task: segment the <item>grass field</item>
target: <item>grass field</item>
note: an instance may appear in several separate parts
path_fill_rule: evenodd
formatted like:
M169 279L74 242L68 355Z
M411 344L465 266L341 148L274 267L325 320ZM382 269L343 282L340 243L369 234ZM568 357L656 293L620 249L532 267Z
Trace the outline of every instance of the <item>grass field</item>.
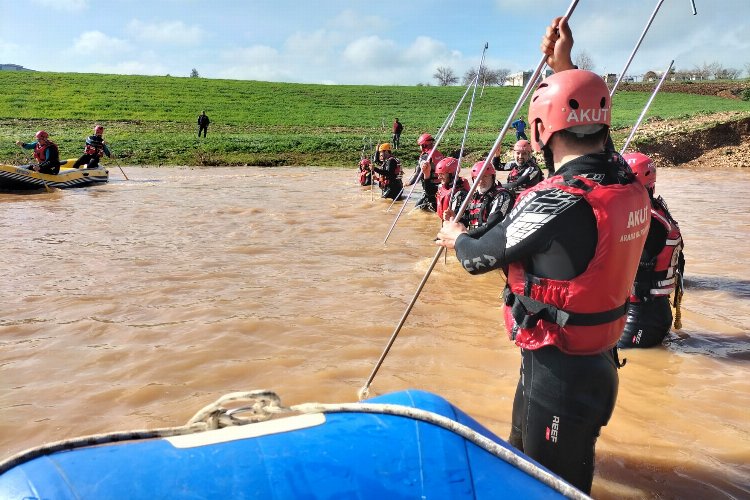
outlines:
M17 140L29 142L38 128L48 130L64 158L78 156L94 122L105 125L105 139L123 164L171 165L356 165L363 148L389 139L392 120L397 116L405 125L399 157L406 162L417 160L416 138L423 132L435 133L464 94L464 86L442 87L334 86L191 78L30 72L0 72L0 163L25 163L31 155L12 144ZM477 91L466 141L466 155L473 159L489 151L522 89L509 87L492 87ZM696 94L658 94L648 116L689 119L690 115L735 110L750 111L750 103ZM615 144L627 137L650 94L626 91L615 96L613 118ZM458 153L471 97L470 91L439 149L447 154ZM207 139L197 139L197 115L205 109L211 120ZM504 143L511 145L514 138L511 130Z

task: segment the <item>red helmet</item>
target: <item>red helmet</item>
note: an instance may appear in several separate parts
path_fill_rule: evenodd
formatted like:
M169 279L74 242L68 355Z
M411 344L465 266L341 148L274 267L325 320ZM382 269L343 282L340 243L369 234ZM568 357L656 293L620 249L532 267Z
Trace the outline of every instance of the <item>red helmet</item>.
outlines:
M93 130L95 135L100 135L103 133L104 129L104 127L100 125L96 125Z
M35 138L38 139L47 139L49 136L47 132L43 130L39 130L35 135Z
M458 159L451 157L445 157L436 164L435 171L436 174L446 173L451 174L455 174L458 169Z
M365 158L361 160L359 165L363 167L369 167L371 163L370 160Z
M656 168L651 158L641 153L635 152L637 153L628 153L623 155L623 159L628 163L640 183L644 185L647 189L654 189L656 180Z
M593 72L575 69L555 73L541 82L532 96L529 108L529 119L533 149L539 152L555 132L566 129L583 134L592 134L611 123L611 101L608 88L603 79Z
M422 133L424 134L420 135L417 141L417 145L424 146L427 142L432 141L434 142L434 138L428 133Z
M471 173L472 179L476 178L481 170L485 162L483 159L482 161L476 162L471 169ZM494 177L495 171L494 167L490 164L485 170L484 174L491 173Z
M532 147L530 142L526 140L520 140L514 145L513 150L516 151L527 152L531 153L532 151Z

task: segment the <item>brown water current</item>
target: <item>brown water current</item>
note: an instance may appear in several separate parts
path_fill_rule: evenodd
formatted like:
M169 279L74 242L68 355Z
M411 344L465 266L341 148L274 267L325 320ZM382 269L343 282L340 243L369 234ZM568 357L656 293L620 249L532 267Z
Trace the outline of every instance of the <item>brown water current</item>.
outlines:
M399 206L384 214L389 203L355 184L356 169L282 168L127 168L128 182L114 168L107 186L32 194L0 194L3 308L0 314L0 460L29 447L84 434L184 424L198 410L228 392L265 388L277 391L284 404L355 401L437 250L431 243L439 227L436 215L406 209L385 247L382 242ZM750 250L750 174L736 170L672 170L660 170L657 186L684 231L687 266L682 328L663 347L623 352L628 364L620 371L620 392L613 418L598 440L594 498L750 498ZM415 387L441 394L502 437L507 438L520 361L518 348L504 336L500 309L501 273L472 277L460 267L453 253L440 260L371 386L371 395Z

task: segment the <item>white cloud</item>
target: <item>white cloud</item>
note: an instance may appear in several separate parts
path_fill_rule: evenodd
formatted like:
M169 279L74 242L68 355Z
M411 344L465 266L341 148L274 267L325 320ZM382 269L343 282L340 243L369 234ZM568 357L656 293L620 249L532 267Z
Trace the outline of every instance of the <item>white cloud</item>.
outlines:
M361 34L364 33L379 32L386 29L388 25L387 21L382 17L375 15L365 15L350 9L345 9L329 22L329 26L331 29L349 33Z
M88 6L88 0L32 0L33 3L44 7L56 10L71 11L75 12L85 10Z
M86 69L87 72L110 74L141 75L165 75L170 72L162 63L153 63L142 61L123 61L115 64L95 64ZM173 74L173 76L188 76L187 74L183 75L177 75Z
M128 23L127 27L127 31L136 39L148 42L164 44L181 45L194 45L199 44L204 40L205 33L199 26L189 26L180 21L168 21L157 23L148 23L135 19Z
M343 51L343 57L350 63L358 67L364 68L376 66L385 69L398 57L399 51L397 44L390 40L384 40L376 36L369 36L355 40L345 47Z
M221 60L227 64L225 68L219 71L219 78L240 79L248 79L270 81L293 81L294 72L289 69L277 50L271 47L262 45L257 45L251 47L224 51L221 55Z
M0 62L4 62L13 63L14 61L22 51L20 46L16 44L7 42L0 40Z
M113 55L130 51L131 47L130 43L124 40L108 36L99 31L89 31L82 34L75 40L72 49L75 52L81 54L102 54Z

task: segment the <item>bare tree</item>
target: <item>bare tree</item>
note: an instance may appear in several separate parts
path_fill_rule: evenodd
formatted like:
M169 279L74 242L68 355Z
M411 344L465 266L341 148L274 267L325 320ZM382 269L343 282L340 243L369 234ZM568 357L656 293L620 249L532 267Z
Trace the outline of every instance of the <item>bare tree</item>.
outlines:
M704 80L709 78L711 74L711 70L705 62L700 66L694 66L693 74L695 74L696 78L700 80Z
M573 62L579 69L592 71L594 68L594 64L593 60L589 54L584 50L580 51L574 58Z
M508 68L503 68L495 70L489 68L483 67L479 79L479 85L492 86L500 86L504 84L505 80L510 72ZM473 67L464 73L463 81L466 86L472 81L473 81L476 75L476 70Z
M738 78L741 73L741 70L734 68L722 68L714 75L718 79L722 79L733 80Z
M745 72L750 79L750 62L748 62L744 64L744 66Z
M724 72L724 68L722 64L717 61L714 61L706 65L709 70L710 75L714 77L716 80Z
M510 70L506 68L501 68L494 70L488 70L487 75L487 79L486 84L500 86L504 85L506 78L510 74Z
M197 70L198 69L193 68L191 71L190 76L192 78L199 78L200 76Z
M472 68L471 68L465 72L463 79L463 85L467 85L475 79L477 73L476 69Z
M433 74L433 78L435 78L440 86L448 86L457 83L459 79L451 68L442 66L437 68L435 73Z

